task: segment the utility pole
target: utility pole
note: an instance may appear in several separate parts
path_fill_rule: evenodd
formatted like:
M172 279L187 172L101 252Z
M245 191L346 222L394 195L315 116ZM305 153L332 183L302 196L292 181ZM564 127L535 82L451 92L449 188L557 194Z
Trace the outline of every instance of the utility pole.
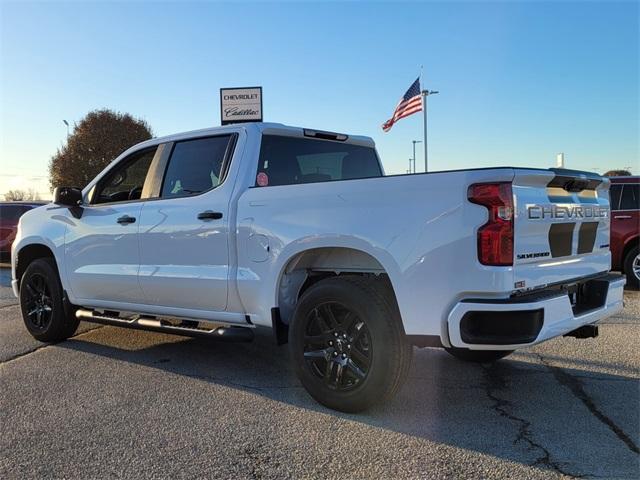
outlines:
M422 141L414 140L412 140L413 148L413 173L416 173L416 144L418 143L422 143Z
M424 90L421 92L422 98L422 106L424 118L424 155L425 169L425 173L428 172L428 161L427 126L427 97L430 95L438 94L438 91Z

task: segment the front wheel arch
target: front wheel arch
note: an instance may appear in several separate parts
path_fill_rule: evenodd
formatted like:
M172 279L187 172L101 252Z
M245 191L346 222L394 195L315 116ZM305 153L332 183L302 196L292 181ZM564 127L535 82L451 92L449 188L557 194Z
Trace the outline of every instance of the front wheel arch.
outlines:
M21 279L29 265L35 260L42 258L50 258L54 260L55 267L59 275L59 270L55 261L55 256L52 250L47 245L35 243L26 245L20 249L16 257L16 275L15 279L18 281L18 285L20 285Z

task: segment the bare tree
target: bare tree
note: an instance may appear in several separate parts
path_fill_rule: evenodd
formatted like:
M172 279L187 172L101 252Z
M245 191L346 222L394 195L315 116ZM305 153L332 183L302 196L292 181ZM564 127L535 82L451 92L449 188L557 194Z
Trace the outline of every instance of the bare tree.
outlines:
M33 188L29 188L27 192L27 198L25 198L25 200L29 200L36 201L41 200L41 198L37 190Z
M7 191L4 195L6 201L23 201L28 193L23 190L15 189L16 190L11 190Z
M16 189L7 191L4 195L6 201L31 201L40 200L40 195L34 188L30 188L26 190Z

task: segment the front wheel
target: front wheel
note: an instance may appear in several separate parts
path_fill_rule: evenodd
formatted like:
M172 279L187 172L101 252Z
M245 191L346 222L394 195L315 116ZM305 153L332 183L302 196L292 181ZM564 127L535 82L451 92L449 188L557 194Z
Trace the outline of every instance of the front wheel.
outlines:
M509 355L514 352L511 350L471 350L463 348L450 347L445 349L448 353L457 358L464 361L479 363L492 363Z
M30 334L36 339L43 342L56 342L61 341L73 335L80 321L70 312L66 312L64 307L62 289L54 260L50 258L39 258L29 264L21 279L19 296L22 314L25 325Z
M327 407L344 412L358 412L393 396L406 378L410 365L412 350L407 341L395 301L389 293L387 285L377 279L352 276L327 278L311 286L303 295L297 305L289 332L290 351L296 373L302 384L313 398Z
M638 289L640 286L640 247L636 246L631 249L627 254L624 261L624 272L626 276L627 280L627 284L632 287Z

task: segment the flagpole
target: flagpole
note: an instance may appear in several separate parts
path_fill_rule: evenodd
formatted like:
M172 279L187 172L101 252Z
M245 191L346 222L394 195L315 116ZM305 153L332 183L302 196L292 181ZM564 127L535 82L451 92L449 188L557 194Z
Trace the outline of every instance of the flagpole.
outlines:
M426 89L421 91L422 99L423 118L424 134L424 153L425 173L429 172L428 171L428 157L427 134L427 96L439 93L438 91L431 91Z
M422 98L423 120L423 128L424 132L423 133L424 137L423 140L425 156L425 172L427 172L427 127L426 104L426 89L421 91ZM424 85L423 84L423 65L420 66L420 86ZM414 144L414 160L415 158L415 142ZM415 159L414 161L414 170L415 168Z
M422 96L423 117L424 139L424 157L425 173L429 172L428 171L428 158L427 135L427 97L429 93L428 90L424 90L421 92Z

